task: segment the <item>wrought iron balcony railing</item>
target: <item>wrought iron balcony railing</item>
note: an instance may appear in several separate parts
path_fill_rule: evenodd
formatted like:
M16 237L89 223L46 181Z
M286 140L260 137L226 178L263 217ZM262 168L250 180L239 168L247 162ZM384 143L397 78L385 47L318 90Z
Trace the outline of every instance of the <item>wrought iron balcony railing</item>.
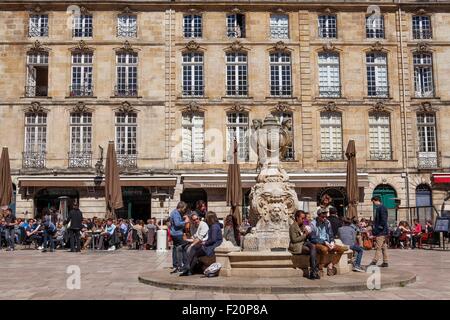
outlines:
M393 158L393 152L388 150L373 150L371 151L370 152L370 160L392 160Z
M388 97L389 95L389 86L369 86L368 89L368 96L371 97Z
M432 39L432 33L431 29L426 29L428 30L413 30L413 39Z
M270 95L274 97L291 97L292 95L292 85L287 85L283 86L271 86L270 91Z
M289 31L287 26L271 26L270 29L271 38L274 39L288 39L289 35Z
M49 28L48 26L30 25L28 35L30 37L48 37L49 32Z
M39 152L33 152L27 151L22 153L22 167L25 168L45 168L46 164L46 152L43 151Z
M228 96L239 97L243 97L248 96L248 83L247 85L231 86L227 86L226 91L226 95Z
M72 152L68 152L68 167L71 168L88 168L92 167L92 152L90 151L70 151Z
M122 26L118 26L117 29L117 36L120 37L128 37L133 38L137 36L137 27L136 25L134 26L125 26L127 27Z
M321 152L321 160L326 161L337 161L342 160L344 159L344 155L342 151L334 151L332 152Z
M319 27L319 37L322 38L337 38L337 28L333 27Z
M127 169L128 168L137 168L137 154L122 154L116 153L117 163L117 165L121 168Z
M69 87L70 91L70 96L78 97L85 96L93 96L93 85L73 85Z
M435 93L434 92L434 88L430 88L427 90L416 90L415 93L415 97L418 98L430 98L434 97Z
M48 96L48 87L46 86L25 86L25 96L28 97L44 97Z
M228 27L227 30L227 36L230 38L245 38L245 28L241 28L240 26L238 27Z
M193 85L188 85L186 86L182 86L182 96L185 97L203 97L204 95L204 85L199 85L191 86Z
M135 84L131 84L133 85L119 85L115 86L114 93L115 96L126 97L133 97L138 95L138 86Z
M341 95L341 86L319 86L319 96L322 97L340 97Z
M419 169L432 169L439 168L440 166L438 154L437 152L417 152L417 165Z

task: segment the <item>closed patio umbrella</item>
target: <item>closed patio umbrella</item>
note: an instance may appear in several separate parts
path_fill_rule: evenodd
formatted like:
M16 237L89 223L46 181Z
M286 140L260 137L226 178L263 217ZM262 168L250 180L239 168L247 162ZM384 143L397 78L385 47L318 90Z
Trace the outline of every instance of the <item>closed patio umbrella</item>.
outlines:
M11 174L10 167L10 162L9 155L7 147L3 147L1 155L0 164L0 206L9 206L12 200L12 194L13 194Z
M107 218L116 218L115 210L123 207L123 203L119 170L117 163L116 155L113 141L109 141L106 158L105 173L105 196L107 212L106 215Z
M351 219L358 216L357 210L358 198L359 197L358 186L357 168L356 161L356 153L355 142L354 140L350 140L347 147L345 155L346 155L347 159L346 187L348 202L347 213L347 217Z
M240 167L238 163L238 145L236 139L234 139L233 146L233 161L229 164L228 171L227 183L226 198L227 205L231 207L230 213L236 218L238 225L240 225L242 221L239 206L242 205L242 188L240 172Z

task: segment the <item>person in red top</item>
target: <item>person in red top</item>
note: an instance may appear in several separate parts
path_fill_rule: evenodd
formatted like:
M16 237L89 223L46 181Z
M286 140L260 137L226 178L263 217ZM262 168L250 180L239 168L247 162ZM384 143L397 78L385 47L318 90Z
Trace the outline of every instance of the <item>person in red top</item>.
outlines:
M416 247L417 242L420 240L422 233L422 227L418 219L414 219L414 226L412 229L412 249L415 249Z

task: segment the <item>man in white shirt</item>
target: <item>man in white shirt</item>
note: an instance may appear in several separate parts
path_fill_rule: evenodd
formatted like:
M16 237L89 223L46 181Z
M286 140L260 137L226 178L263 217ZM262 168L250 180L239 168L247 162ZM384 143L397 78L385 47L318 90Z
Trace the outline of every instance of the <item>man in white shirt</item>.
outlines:
M209 227L207 223L199 218L199 216L195 213L193 213L190 218L192 222L191 233L193 235L191 239L186 239L187 243L188 244L181 249L186 251L188 257L191 249L192 248L196 246L201 246L202 242L207 240L208 236Z

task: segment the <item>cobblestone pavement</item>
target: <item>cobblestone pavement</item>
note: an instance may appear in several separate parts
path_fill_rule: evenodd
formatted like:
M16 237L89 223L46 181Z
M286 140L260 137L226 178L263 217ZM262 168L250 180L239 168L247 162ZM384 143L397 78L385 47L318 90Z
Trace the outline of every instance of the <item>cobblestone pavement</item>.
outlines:
M63 251L52 253L42 253L38 251L25 249L12 252L0 251L0 299L151 299L155 300L168 299L230 299L234 300L255 299L356 299L450 299L450 251L426 250L390 250L390 267L410 271L417 274L417 281L405 287L384 289L383 290L334 293L294 294L229 294L163 289L139 283L138 276L141 272L169 268L171 264L171 253L159 253L152 251L119 250L114 252L86 252L74 254ZM66 284L69 274L66 269L72 265L80 266L81 273L81 288L70 290ZM363 262L367 264L374 253L365 251Z

